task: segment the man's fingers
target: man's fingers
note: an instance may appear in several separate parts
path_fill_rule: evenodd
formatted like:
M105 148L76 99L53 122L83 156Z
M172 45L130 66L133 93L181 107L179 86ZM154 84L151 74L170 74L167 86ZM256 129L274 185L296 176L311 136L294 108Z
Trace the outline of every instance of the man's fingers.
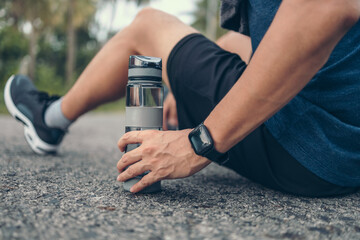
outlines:
M164 102L164 106L163 123L163 130L169 130L169 127L171 127L171 129L178 126L178 122L176 105L176 101L173 95L174 94L169 93Z
M168 130L167 127L168 118L170 110L170 108L169 99L170 95L168 95L165 100L164 102L163 111L163 129L164 131Z
M163 130L165 131L169 130L167 128L168 116L169 112L169 108L166 106L164 106L163 119Z
M118 144L119 149L123 152L124 150L125 152L125 147L129 144L134 144L138 143L140 144L143 142L144 138L148 138L153 136L160 130L144 130L142 131L131 131L126 133L119 139Z
M117 144L118 144L119 149L123 152L125 151L125 147L129 144L141 143L142 142L141 131L132 131L124 134L119 140Z
M141 152L139 149L140 148L137 148L123 155L121 159L118 161L117 166L118 171L121 172L128 166L137 162L141 160L142 159Z
M176 127L178 126L178 119L177 112L176 108L175 108L171 109L171 110L168 117L168 124Z
M148 170L145 165L144 165L140 162L134 164L129 167L118 176L117 180L121 182L125 182L126 181L142 174Z
M156 182L162 179L159 179L155 178L154 174L151 173L153 172L151 172L146 175L137 183L131 187L130 192L135 193L136 193L151 185Z

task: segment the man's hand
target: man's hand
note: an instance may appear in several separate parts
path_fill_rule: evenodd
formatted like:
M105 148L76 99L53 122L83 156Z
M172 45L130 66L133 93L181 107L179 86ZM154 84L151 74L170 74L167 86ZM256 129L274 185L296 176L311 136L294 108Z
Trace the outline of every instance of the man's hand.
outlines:
M178 118L177 114L176 101L172 93L170 92L169 92L164 102L164 106L163 123L163 130L168 130L168 126L178 127Z
M135 193L152 184L163 179L172 179L188 177L199 171L209 164L210 160L195 154L188 139L188 135L191 129L178 131L159 131L155 130L137 131L128 132L118 141L118 146L121 151L125 150L126 145L136 143L141 143L139 147L123 155L117 165L118 170L121 174L118 176L117 180L122 182L128 180L149 170L151 172L146 175L136 184L129 191ZM128 168L124 170L127 166Z

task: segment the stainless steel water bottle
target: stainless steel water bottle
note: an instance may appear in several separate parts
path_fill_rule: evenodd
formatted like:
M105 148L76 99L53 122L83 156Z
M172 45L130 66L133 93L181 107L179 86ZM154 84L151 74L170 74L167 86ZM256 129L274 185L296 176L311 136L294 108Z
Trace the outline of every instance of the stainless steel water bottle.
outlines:
M134 131L139 131L151 129L162 130L163 112L163 98L162 75L162 62L161 58L142 56L130 56L129 60L128 81L126 92L126 111L125 132ZM140 175L123 183L123 188L128 191L129 191L131 187L139 181L144 175ZM158 182L146 188L141 192L156 192L161 190L161 183ZM128 152L138 147L140 144L128 144L125 151Z

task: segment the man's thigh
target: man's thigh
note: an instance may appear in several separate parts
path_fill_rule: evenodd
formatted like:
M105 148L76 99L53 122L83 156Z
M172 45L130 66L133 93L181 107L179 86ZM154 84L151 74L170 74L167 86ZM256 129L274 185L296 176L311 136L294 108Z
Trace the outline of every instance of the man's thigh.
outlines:
M175 97L177 104L179 123L179 128L189 128L194 127L203 121L233 86L239 78L246 67L245 62L236 54L225 51L213 42L209 40L202 35L197 33L193 33L188 35L180 40L172 50L169 56L167 64L167 71L172 91Z

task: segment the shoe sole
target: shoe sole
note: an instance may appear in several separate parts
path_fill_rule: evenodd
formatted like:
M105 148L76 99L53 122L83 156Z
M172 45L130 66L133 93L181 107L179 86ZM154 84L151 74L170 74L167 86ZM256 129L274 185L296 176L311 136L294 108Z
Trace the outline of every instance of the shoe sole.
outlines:
M35 128L31 121L22 113L17 109L11 97L10 88L12 81L16 78L13 74L8 80L5 86L4 93L5 104L9 112L13 117L24 125L24 135L27 142L33 151L39 155L54 154L57 152L59 145L52 145L47 143L40 139L40 138L36 132Z

